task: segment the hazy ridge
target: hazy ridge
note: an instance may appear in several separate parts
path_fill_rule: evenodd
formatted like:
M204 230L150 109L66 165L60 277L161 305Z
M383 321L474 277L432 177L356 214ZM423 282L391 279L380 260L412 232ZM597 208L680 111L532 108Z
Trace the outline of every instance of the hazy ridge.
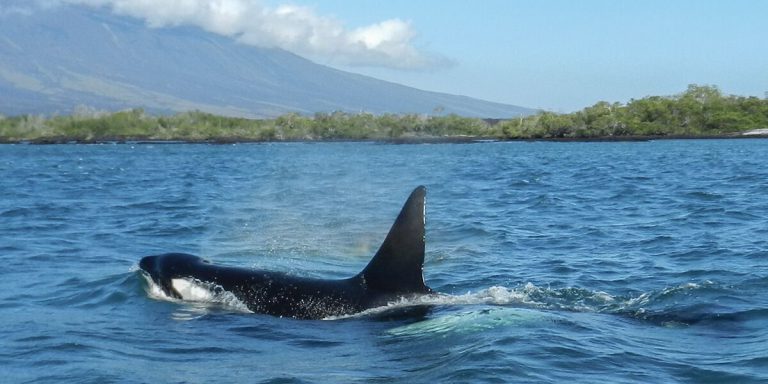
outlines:
M532 114L531 109L465 97L425 91L338 70L314 63L284 50L248 46L190 27L150 29L140 20L112 15L106 11L74 6L59 6L29 14L0 14L0 113L8 115L31 114L69 114L78 104L111 111L139 107L151 112L163 113L196 110L228 116L255 117L274 117L291 112L309 114L317 112L424 113L454 113L462 116L500 118Z

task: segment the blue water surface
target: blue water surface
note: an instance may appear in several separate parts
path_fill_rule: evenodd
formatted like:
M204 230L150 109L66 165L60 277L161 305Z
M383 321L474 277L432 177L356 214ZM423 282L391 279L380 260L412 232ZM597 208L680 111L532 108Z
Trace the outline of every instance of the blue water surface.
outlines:
M500 143L391 145L363 143L53 145L1 145L0 152L0 382L165 383L253 382L276 383L346 382L691 383L766 383L768 374L768 140L699 140L617 143ZM156 297L136 266L141 256L172 251L195 253L220 264L276 270L309 277L340 278L356 274L375 252L410 191L420 183L428 187L426 283L446 295L435 298L427 315L390 319L367 316L311 321L285 319L247 313L224 302L177 302Z

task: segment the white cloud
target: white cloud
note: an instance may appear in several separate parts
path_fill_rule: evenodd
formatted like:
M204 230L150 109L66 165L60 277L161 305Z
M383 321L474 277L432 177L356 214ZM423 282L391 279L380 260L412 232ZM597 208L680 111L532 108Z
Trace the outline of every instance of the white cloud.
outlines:
M58 0L37 0L33 1L25 0L27 1L19 0L0 0L0 17L11 16L31 16L36 10L48 8L58 5Z
M373 66L406 69L429 69L447 65L449 61L441 57L423 52L414 46L416 32L409 22L398 19L385 20L375 24L353 29L347 29L340 20L329 16L320 15L312 8L295 5L268 6L257 0L61 0L66 3L110 8L114 13L142 19L151 27L157 28L190 25L199 27L210 32L230 37L246 44L269 47L278 47L319 61L351 66Z

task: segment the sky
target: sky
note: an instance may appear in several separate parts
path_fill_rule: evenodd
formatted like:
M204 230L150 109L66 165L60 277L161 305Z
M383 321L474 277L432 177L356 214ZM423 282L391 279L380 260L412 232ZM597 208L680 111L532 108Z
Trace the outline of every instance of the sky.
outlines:
M308 0L306 4L316 9L318 13L332 15L352 26L366 24L378 19L397 18L406 19L418 34L412 43L423 51L440 55L452 64L444 67L418 71L406 71L383 68L345 68L353 71L426 89L466 95L489 100L561 112L578 110L600 101L623 102L651 95L673 95L684 91L689 84L714 84L727 94L768 97L768 1L729 0L619 1L581 0L577 1L455 0L426 1Z
M43 6L77 4L110 9L115 13L141 19L151 28L167 28L188 24L247 44L283 48L322 64L427 90L463 95L487 100L559 112L573 112L600 101L623 102L651 95L673 95L684 91L689 84L716 85L725 93L768 98L768 0L645 0L641 1L599 0L476 0L57 0L32 0ZM0 0L0 12L24 12L27 2Z

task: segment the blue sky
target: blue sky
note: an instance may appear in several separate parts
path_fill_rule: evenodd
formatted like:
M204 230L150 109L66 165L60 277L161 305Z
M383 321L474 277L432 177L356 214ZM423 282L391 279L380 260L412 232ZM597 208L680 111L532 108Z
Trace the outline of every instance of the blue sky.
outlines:
M584 0L580 1L444 0L437 1L375 0L309 0L302 2L320 14L336 17L351 28L395 17L408 21L417 34L413 43L419 49L446 58L452 65L429 69L409 70L347 66L341 68L426 89L467 95L489 100L559 111L577 110L601 100L624 102L649 95L669 95L681 92L691 83L718 85L725 93L765 97L768 90L768 1L731 0L727 1L622 1Z
M529 0L203 0L33 0L42 4L75 4L112 9L114 13L143 19L150 28L166 28L189 24L251 45L280 47L326 65L424 89L476 97L487 100L561 112L578 110L602 100L623 102L651 95L672 95L684 91L688 84L715 85L728 94L768 97L768 0L612 0ZM1 0L13 5L0 10L9 13L27 2Z

